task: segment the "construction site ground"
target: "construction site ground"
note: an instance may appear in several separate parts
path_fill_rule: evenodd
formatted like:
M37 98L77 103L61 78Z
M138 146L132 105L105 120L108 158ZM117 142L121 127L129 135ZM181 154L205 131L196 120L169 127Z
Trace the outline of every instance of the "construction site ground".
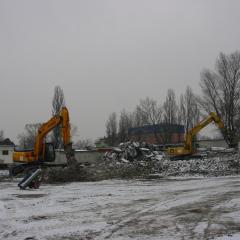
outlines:
M79 182L55 184L43 184L40 189L22 191L17 188L17 179L10 181L4 178L6 171L0 171L0 239L19 240L38 240L42 239L53 240L71 240L114 239L118 240L133 239L150 239L154 240L161 239L167 240L172 239L240 239L240 176L210 177L168 177L152 179L110 180L91 182Z

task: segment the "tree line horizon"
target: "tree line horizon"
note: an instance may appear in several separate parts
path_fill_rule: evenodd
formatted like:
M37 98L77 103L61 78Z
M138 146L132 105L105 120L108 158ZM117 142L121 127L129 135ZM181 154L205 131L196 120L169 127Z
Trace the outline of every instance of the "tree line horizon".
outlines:
M221 132L225 140L229 146L236 146L240 138L240 132L239 128L240 124L240 51L236 51L229 54L220 53L216 60L214 69L203 69L200 74L200 80L199 84L201 89L201 95L196 95L190 86L187 86L185 92L177 99L174 89L169 88L163 104L154 99L149 97L140 100L136 107L132 112L128 112L124 109L120 112L118 120L116 112L111 112L105 124L105 136L98 139L104 139L108 145L113 146L117 144L128 140L128 129L134 127L140 127L146 125L153 125L163 123L170 126L172 124L180 124L184 126L186 132L195 126L199 122L201 118L207 115L211 112L216 112L223 122L225 127ZM24 132L17 136L20 147L33 148L35 139L40 123L25 124ZM52 115L58 114L60 110L65 104L64 94L61 86L56 86L54 90L54 96L52 102ZM60 133L60 129L58 126L48 138L55 143L55 147L61 147L62 143ZM75 144L80 147L89 145L93 145L93 141L89 139L80 139ZM166 134L160 137L167 143L171 137L166 128ZM77 127L72 124L72 135L76 135ZM4 140L4 131L0 129L0 141ZM157 142L161 141L158 134L154 133Z
M128 140L128 128L139 127L146 125L154 125L163 123L168 125L175 124L180 124L184 126L186 132L198 124L200 119L210 114L210 112L215 112L223 121L225 128L221 130L222 136L230 147L235 147L238 143L240 136L239 126L240 124L240 52L236 51L229 54L220 53L216 60L214 70L208 69L203 69L200 74L200 80L199 84L201 89L201 95L196 95L190 86L187 86L184 94L181 94L177 101L174 89L169 88L163 104L154 99L149 97L142 99L132 112L128 112L124 109L120 112L118 120L116 112L111 112L105 124L106 130L106 135L105 140L108 144L113 146L117 144ZM154 132L155 139L158 144L163 140L167 144L171 136L166 128L166 133L160 136Z

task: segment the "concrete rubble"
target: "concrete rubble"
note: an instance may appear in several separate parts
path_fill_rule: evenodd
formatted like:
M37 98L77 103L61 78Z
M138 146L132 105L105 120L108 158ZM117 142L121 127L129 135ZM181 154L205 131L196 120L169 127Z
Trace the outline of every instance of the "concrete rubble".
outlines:
M214 176L219 176L237 174L240 172L240 155L232 149L216 148L210 149L206 149L203 153L204 158L197 158L186 160L170 160L163 152L159 151L155 145L148 145L144 143L129 142L120 144L118 148L114 148L112 152L108 153L104 156L106 166L112 170L112 176L123 177L142 177L158 175L163 177L166 176L180 176L191 175Z
M105 160L110 159L115 161L129 163L127 162L140 161L147 161L162 160L165 156L165 155L162 151L158 151L158 147L155 145L151 145L144 142L141 143L137 142L127 142L125 143L121 143L118 148L113 148L112 152L107 152L105 155Z
M204 158L197 158L186 160L170 160L168 156L155 145L150 145L145 143L133 142L125 142L114 148L109 152L105 153L104 157L92 164L87 165L79 163L73 167L59 167L49 168L45 170L44 177L45 181L50 183L59 182L88 181L96 181L116 178L120 179L141 178L152 178L174 176L218 176L231 175L240 173L240 154L235 151L221 148L202 150Z

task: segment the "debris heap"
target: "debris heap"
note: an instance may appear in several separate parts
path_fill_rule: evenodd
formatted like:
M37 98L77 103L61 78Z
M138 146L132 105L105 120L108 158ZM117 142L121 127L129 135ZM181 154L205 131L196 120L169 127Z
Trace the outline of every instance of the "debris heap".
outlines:
M72 168L65 169L60 168L47 170L51 172L47 174L48 182L88 181L95 181L116 178L124 179L135 178L144 178L150 176L158 176L162 177L171 176L190 176L194 175L209 176L220 176L236 174L240 173L240 154L236 152L230 152L226 151L216 154L210 154L204 158L197 158L186 160L179 160L173 161L168 158L165 153L159 150L157 146L144 143L134 142L125 142L127 143L122 143L117 147L113 148L111 152L107 152L102 159L93 164L86 166L79 164Z
M110 171L112 177L122 177L126 178L137 177L144 177L147 175L157 174L163 177L166 176L182 176L191 175L214 176L220 176L236 174L240 173L240 157L239 153L230 149L220 149L220 151L208 149L204 158L196 158L185 160L183 159L174 161L169 159L163 152L159 151L155 145L149 145L144 143L130 142L120 144L118 148L114 148L111 153L106 153L105 158L105 165Z
M163 152L157 150L157 146L148 144L144 143L146 142L141 143L137 142L128 142L124 143L121 143L118 148L113 148L112 152L108 152L104 155L106 160L111 160L115 161L129 163L127 162L142 161L162 160L164 156Z
M68 168L54 167L56 168L47 169L45 172L45 178L47 182L58 182L81 181L94 181L115 178L131 178L139 176L146 175L153 172L160 171L159 167L161 167L161 161L164 157L164 153L156 150L156 146L143 143L133 142L128 142L126 143L121 143L119 147L113 148L111 152L107 152L104 157L97 162L93 164L86 166L82 164L75 165L74 167Z
M213 176L220 176L231 175L240 173L240 157L239 153L235 153L230 155L228 154L223 154L218 156L212 157L208 157L201 159L195 159L185 160L173 161L167 160L163 161L162 168L162 176L181 176L190 175Z

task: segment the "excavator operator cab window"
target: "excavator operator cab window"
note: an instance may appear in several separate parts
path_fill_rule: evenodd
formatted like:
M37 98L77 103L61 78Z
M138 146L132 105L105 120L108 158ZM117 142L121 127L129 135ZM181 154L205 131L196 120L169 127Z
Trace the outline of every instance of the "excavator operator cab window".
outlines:
M55 149L53 144L51 143L46 143L45 150L45 160L43 161L48 162L54 162L55 160Z

